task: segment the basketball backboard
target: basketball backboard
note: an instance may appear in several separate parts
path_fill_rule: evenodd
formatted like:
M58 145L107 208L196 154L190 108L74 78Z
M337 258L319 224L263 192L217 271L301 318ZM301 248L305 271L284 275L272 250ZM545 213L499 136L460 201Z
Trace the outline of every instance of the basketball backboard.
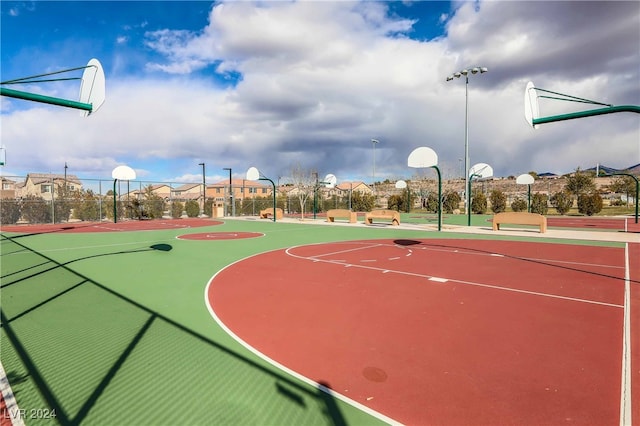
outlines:
M525 118L528 124L534 128L538 128L538 125L533 125L533 119L539 118L539 105L537 92L533 82L529 81L526 86L524 96L524 108Z
M81 111L82 116L87 116L99 109L105 100L106 94L105 77L103 69L99 61L94 58L89 61L83 73L80 88L79 102L93 105L91 111Z

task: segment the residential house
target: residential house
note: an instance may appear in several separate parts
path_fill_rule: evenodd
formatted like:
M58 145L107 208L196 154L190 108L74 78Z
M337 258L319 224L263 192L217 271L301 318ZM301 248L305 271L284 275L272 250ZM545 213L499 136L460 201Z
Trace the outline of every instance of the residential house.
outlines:
M7 199L16 199L16 181L4 177L0 177L0 198Z
M69 191L82 190L82 182L74 175L67 175L39 173L29 173L27 176L23 185L16 185L16 197L21 197L34 196L41 197L45 200L50 200L57 195L57 190L66 186ZM56 194L54 195L54 190L56 190Z

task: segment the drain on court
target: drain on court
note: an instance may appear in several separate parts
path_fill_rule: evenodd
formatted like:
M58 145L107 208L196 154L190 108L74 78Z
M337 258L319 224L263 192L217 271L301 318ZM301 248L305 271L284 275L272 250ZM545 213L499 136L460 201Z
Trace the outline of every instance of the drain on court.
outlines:
M177 237L178 239L193 240L222 240L243 239L260 237L264 235L263 233L253 232L210 232L208 233L201 233L187 234L181 235Z

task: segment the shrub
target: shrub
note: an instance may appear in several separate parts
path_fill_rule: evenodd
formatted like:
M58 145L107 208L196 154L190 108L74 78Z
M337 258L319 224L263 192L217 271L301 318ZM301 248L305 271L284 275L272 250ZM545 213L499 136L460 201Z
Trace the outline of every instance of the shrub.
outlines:
M473 197L471 204L471 211L475 214L482 214L486 213L487 209L487 199L485 195L481 192L476 192Z
M184 205L182 202L178 201L174 201L171 206L171 217L175 219L180 218L184 209Z
M21 202L20 207L24 219L33 224L38 223L47 223L51 221L51 208L50 203L46 201L41 197L30 195L31 196L24 197Z
M459 206L461 199L460 195L454 191L446 191L443 197L443 211L447 213L453 213L454 210L459 208Z
M4 225L9 224L15 224L19 220L21 215L19 203L15 200L10 199L0 200L0 223Z
M527 203L524 199L520 198L516 198L511 204L511 209L515 212L527 211Z
M506 205L507 199L505 195L502 191L494 189L491 192L489 199L491 205L491 209L493 213L498 213L506 211Z
M197 217L200 211L199 205L197 201L193 200L190 200L185 203L185 209L187 216L191 218L196 217Z
M436 193L432 192L428 194L427 198L423 200L423 206L426 210L430 212L437 213L438 211L438 196Z
M550 201L552 205L557 211L561 215L566 214L571 208L573 203L573 199L569 193L565 191L561 191L552 195Z
M531 213L537 213L542 215L546 215L548 211L548 195L540 193L536 193L532 195L531 206Z
M601 196L598 193L594 192L589 194L583 194L579 195L577 203L579 212L588 216L598 213L602 210L603 206L603 201Z

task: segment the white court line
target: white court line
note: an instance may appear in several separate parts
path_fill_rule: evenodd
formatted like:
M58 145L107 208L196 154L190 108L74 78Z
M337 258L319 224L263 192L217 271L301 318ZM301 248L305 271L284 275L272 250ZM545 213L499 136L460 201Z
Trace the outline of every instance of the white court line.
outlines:
M263 360L300 381L324 392L331 396L344 402L361 411L366 413L379 420L393 426L401 426L401 423L393 419L334 390L329 389L317 382L287 367L264 354L253 347L242 339L227 327L217 315L209 302L209 288L218 274L236 264L252 257L261 255L265 253L259 253L229 264L214 274L205 287L204 295L206 307L214 320L226 333L246 349Z
M2 414L7 418L9 418L13 426L24 426L24 422L22 418L22 412L19 407L15 398L15 396L12 390L5 371L1 363L0 364L0 391L5 402L6 412Z
M447 252L464 255L480 256L499 257L507 258L517 260L523 260L530 261L553 264L563 264L581 266L594 266L604 268L619 269L623 269L623 266L615 266L604 264L587 263L543 258L524 257L508 255L497 253L493 253L469 251L457 249L453 250L424 246L417 249L443 252Z
M291 256L299 259L317 262L321 262L349 267L353 267L380 271L384 273L395 273L401 275L412 276L431 280L435 278L439 280L446 280L465 285L480 287L531 295L576 302L620 308L624 308L624 305L615 304L586 299L576 298L552 294L519 289L508 287L481 283L477 282L465 281L452 278L435 277L425 274L415 273L371 266L351 264L330 260L317 259L313 257L306 257L293 254L287 250L286 253Z
M630 283L629 252L629 244L625 243L625 282L624 305L623 339L622 356L622 369L621 392L620 417L620 426L632 426L632 420L631 375L631 329L630 312L631 308L630 303Z
M361 247L354 248L336 251L334 252L325 253L312 256L312 258L315 258L328 256L350 252L383 246L383 244L376 244L372 245L368 245ZM296 246L285 249L289 255L289 250L297 248L302 246ZM328 244L326 243L320 243L316 245ZM291 254L293 256L297 256L292 254Z

